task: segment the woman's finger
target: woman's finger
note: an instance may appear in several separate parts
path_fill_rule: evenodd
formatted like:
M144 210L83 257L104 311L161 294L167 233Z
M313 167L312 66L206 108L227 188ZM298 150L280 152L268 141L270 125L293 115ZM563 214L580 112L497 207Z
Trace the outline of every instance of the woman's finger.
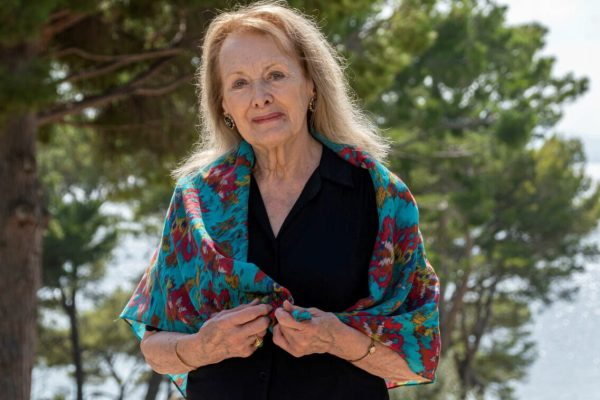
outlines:
M280 324L276 324L273 328L273 343L277 345L288 352L290 352L290 345L287 339L283 334L281 328Z
M255 305L259 303L259 299L255 297L255 299L250 302L251 303L246 303L233 308L220 311L219 314L224 315L230 314L230 313L244 309Z
M288 328L299 330L303 330L306 326L304 322L299 322L294 319L289 312L279 307L275 312L275 316L280 324Z
M262 334L266 334L266 331L270 323L270 319L263 316L249 322L240 326L239 331L240 335L246 336L250 336Z
M268 304L262 304L258 305L254 305L231 313L227 315L227 320L232 326L238 325L242 325L254 320L259 317L267 315L272 309L272 306Z
M256 335L252 335L252 336L247 337L247 341L249 346L254 350L258 348L256 345L257 341L257 337ZM262 341L262 338L261 339Z

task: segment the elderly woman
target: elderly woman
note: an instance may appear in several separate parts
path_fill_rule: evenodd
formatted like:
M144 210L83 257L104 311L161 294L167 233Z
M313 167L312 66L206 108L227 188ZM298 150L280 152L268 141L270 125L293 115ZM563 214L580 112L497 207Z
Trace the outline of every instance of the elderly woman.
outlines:
M133 326L146 361L157 373L168 374L188 399L388 399L388 387L433 382L439 356L438 279L425 257L415 202L405 185L382 164L388 146L351 100L338 58L315 24L298 12L278 3L261 3L220 14L210 25L205 36L199 80L203 140L192 156L176 171L177 184L167 213L162 241L134 294L120 316Z

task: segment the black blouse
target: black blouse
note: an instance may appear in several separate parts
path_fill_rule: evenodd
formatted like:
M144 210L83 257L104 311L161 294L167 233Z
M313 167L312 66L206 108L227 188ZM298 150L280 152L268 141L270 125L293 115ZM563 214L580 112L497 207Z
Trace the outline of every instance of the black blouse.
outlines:
M248 220L249 240L248 261L253 262L276 281L290 290L297 306L315 307L324 311L339 312L348 308L361 298L368 296L368 268L378 227L378 220L373 183L367 170L353 166L340 158L324 145L319 165L310 177L276 237L273 234L257 182L251 178ZM192 400L304 400L308 399L349 400L381 400L390 398L384 380L361 369L349 362L329 354L313 354L296 358L274 344L268 330L263 345L247 358L232 358L196 369L188 374L187 397Z

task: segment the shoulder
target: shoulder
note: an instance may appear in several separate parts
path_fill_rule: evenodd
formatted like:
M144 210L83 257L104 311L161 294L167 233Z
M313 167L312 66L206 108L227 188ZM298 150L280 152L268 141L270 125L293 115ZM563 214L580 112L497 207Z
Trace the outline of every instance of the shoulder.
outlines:
M180 178L176 181L176 188L187 188L200 185L204 182L209 182L229 171L230 171L234 168L236 161L237 150L230 150L217 158L213 161L194 172Z
M373 160L371 164L368 167L369 173L373 180L376 190L380 191L387 196L396 197L400 197L411 198L414 202L414 199L407 185L397 174L393 172L385 165L379 161Z
M376 161L370 169L371 174L375 188L378 206L384 213L396 219L397 223L403 226L406 226L418 224L419 212L417 203L410 189L404 181L380 162Z

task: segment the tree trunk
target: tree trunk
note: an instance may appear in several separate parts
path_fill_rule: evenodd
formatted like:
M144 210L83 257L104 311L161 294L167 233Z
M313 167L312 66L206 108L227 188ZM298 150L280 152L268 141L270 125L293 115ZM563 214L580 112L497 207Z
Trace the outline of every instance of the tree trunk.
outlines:
M0 326L0 386L3 398L19 400L26 400L30 399L31 379L36 343L36 324L37 290L40 286L41 268L42 237L45 226L45 218L36 168L36 121L33 113L28 112L8 118L0 128L0 315L2 319Z
M459 283L457 281L457 286L450 302L450 309L441 313L440 324L442 326L441 347L443 349L450 349L453 345L452 334L456 325L457 316L464 311L464 299L469 287L468 286L472 269L471 260L473 253L474 241L467 227L464 235L465 243L464 258L466 261L466 265L462 276Z
M70 323L70 336L73 362L75 367L75 373L77 392L77 400L83 400L83 396L84 374L81 354L80 337L78 329L78 325L76 303L76 291L73 289L69 300L71 304L67 303L64 292L61 288L61 292L63 297L63 307L68 316Z
M481 344L481 340L487 328L492 315L492 307L495 297L497 288L500 278L496 278L492 284L487 288L481 288L479 298L477 299L475 320L470 329L466 328L466 320L463 315L463 339L465 350L465 355L457 360L458 374L462 384L462 391L461 395L464 400L471 389L476 388L485 393L486 386L478 377L473 368L473 362ZM474 340L469 340L470 337L474 337Z
M146 393L145 400L155 400L159 389L163 379L162 375L157 373L153 370L150 377L148 381L148 388Z

